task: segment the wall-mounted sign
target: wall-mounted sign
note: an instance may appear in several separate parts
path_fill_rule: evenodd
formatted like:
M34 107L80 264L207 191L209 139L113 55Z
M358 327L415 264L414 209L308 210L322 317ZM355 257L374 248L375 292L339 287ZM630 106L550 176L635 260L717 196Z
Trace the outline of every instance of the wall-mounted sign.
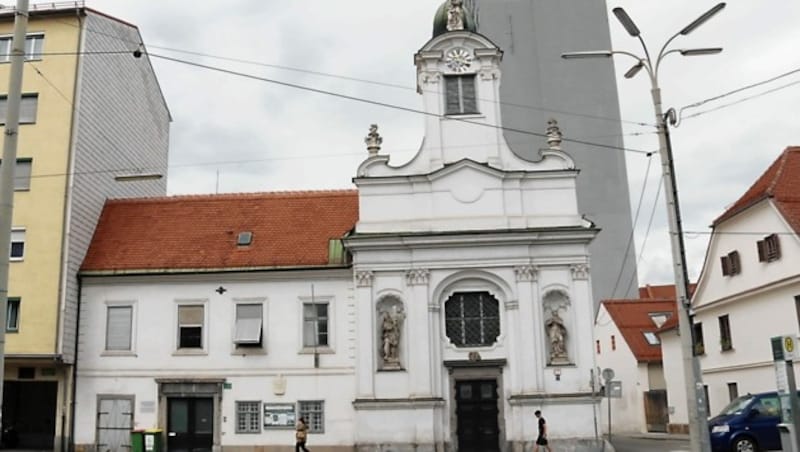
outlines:
M275 429L294 429L296 422L295 404L280 404L264 403L263 408L264 414L263 418L264 428Z
M606 397L613 398L622 398L622 381L608 381L608 383L606 386Z

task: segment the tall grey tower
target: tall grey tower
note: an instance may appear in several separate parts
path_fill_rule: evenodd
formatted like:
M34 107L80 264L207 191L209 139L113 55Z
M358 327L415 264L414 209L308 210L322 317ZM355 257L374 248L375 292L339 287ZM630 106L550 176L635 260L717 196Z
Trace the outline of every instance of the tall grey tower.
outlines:
M477 8L478 32L488 37L506 52L502 63L503 79L501 87L502 117L505 128L539 132L550 116L556 118L566 137L621 148L623 143L614 66L611 59L586 60L579 63L565 61L559 57L563 52L611 48L606 2L594 0L473 0ZM636 297L637 287L634 246L627 250L628 258L624 259L632 228L628 183L624 151L566 142L563 147L573 158L581 172L577 181L579 209L602 230L591 246L592 280L595 305L605 298ZM506 130L505 135L513 151L523 157L533 156L543 142L540 137Z

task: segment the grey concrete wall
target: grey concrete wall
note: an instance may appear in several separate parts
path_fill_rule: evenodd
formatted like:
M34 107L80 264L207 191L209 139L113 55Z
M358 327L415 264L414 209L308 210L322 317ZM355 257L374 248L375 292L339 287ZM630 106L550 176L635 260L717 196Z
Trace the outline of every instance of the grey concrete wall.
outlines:
M479 31L505 50L501 88L502 118L505 127L543 133L549 118L557 119L565 137L619 147L623 146L614 63L609 59L570 61L559 58L562 52L607 49L611 47L606 2L598 0L476 0ZM566 142L562 148L574 158L581 172L577 180L579 210L602 230L591 246L591 271L595 309L602 298L635 297L637 290L634 246L630 250L623 270L622 265L632 228L629 192L624 151ZM507 131L505 135L513 151L524 158L533 158L538 149L547 146L542 137ZM619 277L618 289L613 289Z

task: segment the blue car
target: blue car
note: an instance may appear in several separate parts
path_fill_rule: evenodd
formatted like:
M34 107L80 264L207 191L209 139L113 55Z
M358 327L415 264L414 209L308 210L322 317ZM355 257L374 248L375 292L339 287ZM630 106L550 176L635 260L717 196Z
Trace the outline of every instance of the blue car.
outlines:
M781 421L780 398L776 392L766 392L768 393L750 394L736 398L718 415L708 420L710 432L711 445L713 452L754 452L772 450L781 450L780 434L777 426Z

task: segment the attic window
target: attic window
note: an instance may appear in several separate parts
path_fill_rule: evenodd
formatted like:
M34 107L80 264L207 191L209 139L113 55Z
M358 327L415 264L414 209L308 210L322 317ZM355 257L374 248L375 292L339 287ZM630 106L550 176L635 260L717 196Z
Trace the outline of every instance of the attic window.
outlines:
M732 276L741 273L741 268L740 257L738 251L733 251L724 256L721 257L722 273L725 276Z
M251 244L252 242L253 233L249 231L245 231L238 234L237 243L238 246L246 246Z
M757 241L757 246L759 262L771 262L780 259L781 256L779 239L776 234L772 234L765 237L763 240Z
M649 345L659 345L660 341L658 337L655 333L651 332L644 332L643 334Z

